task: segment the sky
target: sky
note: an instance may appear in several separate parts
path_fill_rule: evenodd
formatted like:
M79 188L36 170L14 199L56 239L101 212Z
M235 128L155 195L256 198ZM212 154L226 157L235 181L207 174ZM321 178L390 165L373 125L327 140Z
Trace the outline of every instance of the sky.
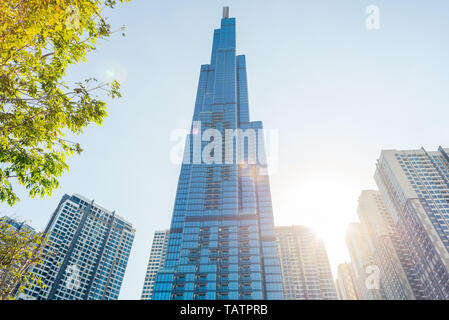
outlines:
M170 151L175 144L169 137L174 130L188 128L192 118L201 63L209 63L214 28L220 27L222 6L230 5L231 16L237 18L237 54L246 54L247 62L251 120L262 120L266 129L279 131L278 169L270 176L275 225L306 225L313 228L325 242L334 276L338 264L349 260L345 242L347 224L357 220L357 199L363 189L377 189L373 178L376 161L382 149L415 149L423 147L433 151L440 145L449 148L449 58L449 2L445 0L356 0L265 1L259 0L220 1L216 0L134 0L108 12L109 20L116 28L126 24L126 37L115 34L88 56L87 62L71 67L67 75L68 82L94 77L105 80L117 79L121 82L123 98L108 102L108 117L101 126L91 125L77 139L85 151L69 159L70 169L60 180L61 185L50 197L30 199L22 186L15 186L22 201L13 207L0 203L0 215L9 215L30 221L36 229L43 229L63 194L78 193L126 218L136 229L136 235L119 299L139 299L143 283L154 231L169 228L174 202L180 165L170 161ZM380 29L368 30L365 24L368 5L377 5L380 11Z

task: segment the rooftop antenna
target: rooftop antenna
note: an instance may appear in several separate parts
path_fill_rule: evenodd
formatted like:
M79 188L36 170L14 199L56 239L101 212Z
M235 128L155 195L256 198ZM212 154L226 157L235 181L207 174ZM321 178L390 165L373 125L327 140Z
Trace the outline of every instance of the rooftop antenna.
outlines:
M223 18L229 18L229 6L225 6L227 7L223 7Z

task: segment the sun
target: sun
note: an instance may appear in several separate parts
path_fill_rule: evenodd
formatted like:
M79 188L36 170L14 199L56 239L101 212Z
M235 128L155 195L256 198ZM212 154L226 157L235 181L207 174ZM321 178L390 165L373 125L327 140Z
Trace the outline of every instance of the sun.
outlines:
M324 241L334 273L337 265L349 259L345 242L346 232L348 224L358 219L356 214L357 200L362 189L356 172L349 170L337 170L333 168L319 165L315 168L309 167L289 171L296 174L272 179L272 192L274 212L276 225L282 226L287 225L303 225L309 227Z

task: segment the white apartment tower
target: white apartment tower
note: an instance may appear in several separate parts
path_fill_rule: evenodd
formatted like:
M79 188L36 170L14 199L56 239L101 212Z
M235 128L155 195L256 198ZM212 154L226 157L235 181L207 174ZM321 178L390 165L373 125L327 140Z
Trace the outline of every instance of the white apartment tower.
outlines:
M156 275L159 269L163 267L165 261L167 249L169 234L169 230L165 230L161 231L155 231L151 250L143 287L141 296L141 300L151 300L153 292L154 284Z
M337 294L326 250L323 241L309 228L302 226L288 226L286 227L275 227L276 238L278 250L280 257L284 291L284 296L286 300L337 300Z
M134 237L135 231L131 224L115 213L100 206L93 201L79 195L65 195L51 217L45 231L49 235L50 245L47 249L43 262L32 269L33 274L41 278L46 287L42 288L35 286L25 292L27 299L48 300L117 300L119 295Z
M374 265L378 267L379 273L380 290L383 298L389 300L411 300L415 299L412 289L401 261L401 257L405 257L406 253L399 240L399 236L394 226L392 218L379 191L373 190L363 190L359 198L357 212L361 222L367 233L367 238L371 251Z
M338 266L338 277L336 281L336 286L339 300L359 300L359 297L354 274L351 263L343 263Z
M390 214L394 226L400 238L400 243L406 255L400 258L414 293L417 299L426 299L445 300L449 299L449 149L440 148L436 151L427 151L423 148L416 150L383 150L378 161L375 179Z

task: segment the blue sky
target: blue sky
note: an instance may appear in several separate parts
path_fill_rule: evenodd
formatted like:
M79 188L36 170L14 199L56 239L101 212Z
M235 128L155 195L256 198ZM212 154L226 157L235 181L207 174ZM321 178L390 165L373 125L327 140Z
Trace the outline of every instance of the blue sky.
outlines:
M304 224L313 227L325 240L334 273L338 264L348 259L344 240L347 224L356 219L357 199L362 189L376 188L373 178L376 160L382 149L414 149L423 146L432 151L440 145L449 146L448 106L449 96L449 43L449 1L387 0L352 0L268 1L254 0L224 1L202 0L152 1L135 0L128 4L118 6L109 16L114 26L126 25L126 38L116 34L88 57L88 61L69 69L68 80L78 80L93 76L103 79L116 76L122 83L123 98L108 104L109 116L102 126L90 126L78 139L84 149L83 154L70 159L71 170L61 178L61 187L50 197L29 199L22 187L17 189L23 201L11 208L1 203L0 213L31 220L35 228L43 228L63 194L80 193L133 222L137 231L120 298L139 299L154 230L169 227L180 166L170 162L170 132L178 128L187 128L192 118L200 65L209 62L214 28L219 27L222 6L229 4L232 16L237 18L238 53L247 55L251 120L263 120L265 128L279 130L279 170L270 178L276 225ZM367 5L377 5L380 9L381 29L369 31L365 27Z

